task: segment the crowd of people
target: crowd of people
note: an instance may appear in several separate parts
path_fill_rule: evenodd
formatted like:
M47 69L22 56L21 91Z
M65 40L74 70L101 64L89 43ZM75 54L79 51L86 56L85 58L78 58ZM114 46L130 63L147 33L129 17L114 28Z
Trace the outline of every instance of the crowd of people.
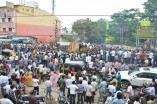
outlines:
M154 51L148 51L130 50L126 48L113 47L107 47L104 45L93 45L85 46L88 48L88 52L84 52L76 53L78 52L70 53L66 52L66 48L57 44L44 43L40 43L34 44L29 43L27 44L11 44L8 46L2 48L7 48L15 51L16 55L12 55L8 56L3 55L0 59L0 64L1 74L0 76L1 92L4 98L0 99L0 104L16 104L20 98L22 94L28 93L27 90L28 87L33 87L33 91L30 92L29 99L30 104L35 104L36 100L35 95L39 94L40 84L43 83L45 84L46 97L50 96L51 97L53 93L53 87L59 87L59 92L60 92L69 99L69 104L81 104L85 103L90 104L96 102L96 99L102 99L104 104L157 104L157 96L155 96L157 91L157 84L153 78L152 83L148 86L142 85L138 94L135 92L131 84L128 84L127 90L121 89L121 74L118 72L121 70L133 70L138 67L142 66L157 67L157 53ZM63 71L64 63L69 61L81 61L85 63L85 65L82 69L77 71L76 75L74 74L72 69L68 67L68 74ZM108 75L112 76L112 80L106 80ZM100 97L95 99L95 96ZM75 100L77 96L77 101Z

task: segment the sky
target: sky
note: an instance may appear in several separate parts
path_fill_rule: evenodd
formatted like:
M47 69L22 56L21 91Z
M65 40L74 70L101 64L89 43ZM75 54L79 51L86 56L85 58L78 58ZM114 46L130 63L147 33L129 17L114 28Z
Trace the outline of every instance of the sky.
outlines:
M69 28L71 27L73 22L79 19L83 19L88 18L92 19L94 21L98 20L99 18L103 18L107 20L110 20L110 17L108 16L93 16L94 15L111 15L114 13L121 11L125 9L135 8L139 8L142 12L143 11L143 7L142 4L148 0L55 0L55 15L63 15L58 17L61 21L62 27L66 27ZM51 0L25 0L25 2L34 1L39 3L39 8L48 12L52 13L52 5ZM2 6L6 5L6 1L12 2L15 4L19 4L19 0L0 0L0 6ZM63 16L65 15L77 15L75 16ZM93 15L91 16L87 16L89 15Z

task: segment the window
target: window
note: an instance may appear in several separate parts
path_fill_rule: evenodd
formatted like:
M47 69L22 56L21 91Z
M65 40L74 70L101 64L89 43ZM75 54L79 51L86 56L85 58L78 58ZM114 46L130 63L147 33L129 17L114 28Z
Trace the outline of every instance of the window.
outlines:
M151 73L149 73L148 76L148 78L153 79L153 78L157 79L157 74Z
M12 22L12 19L10 18L8 18L8 22Z
M9 32L12 32L13 29L11 28L9 28Z
M5 22L5 18L2 18L2 22Z
M6 32L6 28L3 28L3 32Z
M21 9L24 10L24 8Z
M29 11L29 9L26 9L26 11Z
M148 78L148 73L141 73L137 74L137 77L140 78Z

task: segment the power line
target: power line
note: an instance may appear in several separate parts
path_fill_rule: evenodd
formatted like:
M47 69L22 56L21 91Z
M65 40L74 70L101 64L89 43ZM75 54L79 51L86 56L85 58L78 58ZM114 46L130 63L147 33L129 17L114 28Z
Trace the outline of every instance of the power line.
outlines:
M119 16L107 15L102 15L104 14L100 15L102 14L98 15L93 15L95 14L87 15L82 15L84 14L80 15L58 15L60 14L56 15L34 15L20 16L12 16L15 17L38 17L51 16L49 17L54 16L54 17L57 16L63 16L72 17L73 16L73 17L77 16L75 17L80 16L86 16L93 17L97 16L104 17L109 17L113 16L114 17L124 17L128 18L131 17L132 19L133 16ZM157 16L134 16L135 17L133 18L137 18L142 17L140 18L144 17L142 18L146 17L144 18L149 17L157 18Z

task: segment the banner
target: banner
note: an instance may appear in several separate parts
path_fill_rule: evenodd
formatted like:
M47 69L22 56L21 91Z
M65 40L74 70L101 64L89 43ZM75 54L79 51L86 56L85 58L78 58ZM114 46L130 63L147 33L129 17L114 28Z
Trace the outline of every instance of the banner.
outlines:
M79 51L79 47L80 43L75 41L73 42L69 45L68 51L71 52L78 52Z
M7 8L14 9L14 3L6 1L6 4Z

